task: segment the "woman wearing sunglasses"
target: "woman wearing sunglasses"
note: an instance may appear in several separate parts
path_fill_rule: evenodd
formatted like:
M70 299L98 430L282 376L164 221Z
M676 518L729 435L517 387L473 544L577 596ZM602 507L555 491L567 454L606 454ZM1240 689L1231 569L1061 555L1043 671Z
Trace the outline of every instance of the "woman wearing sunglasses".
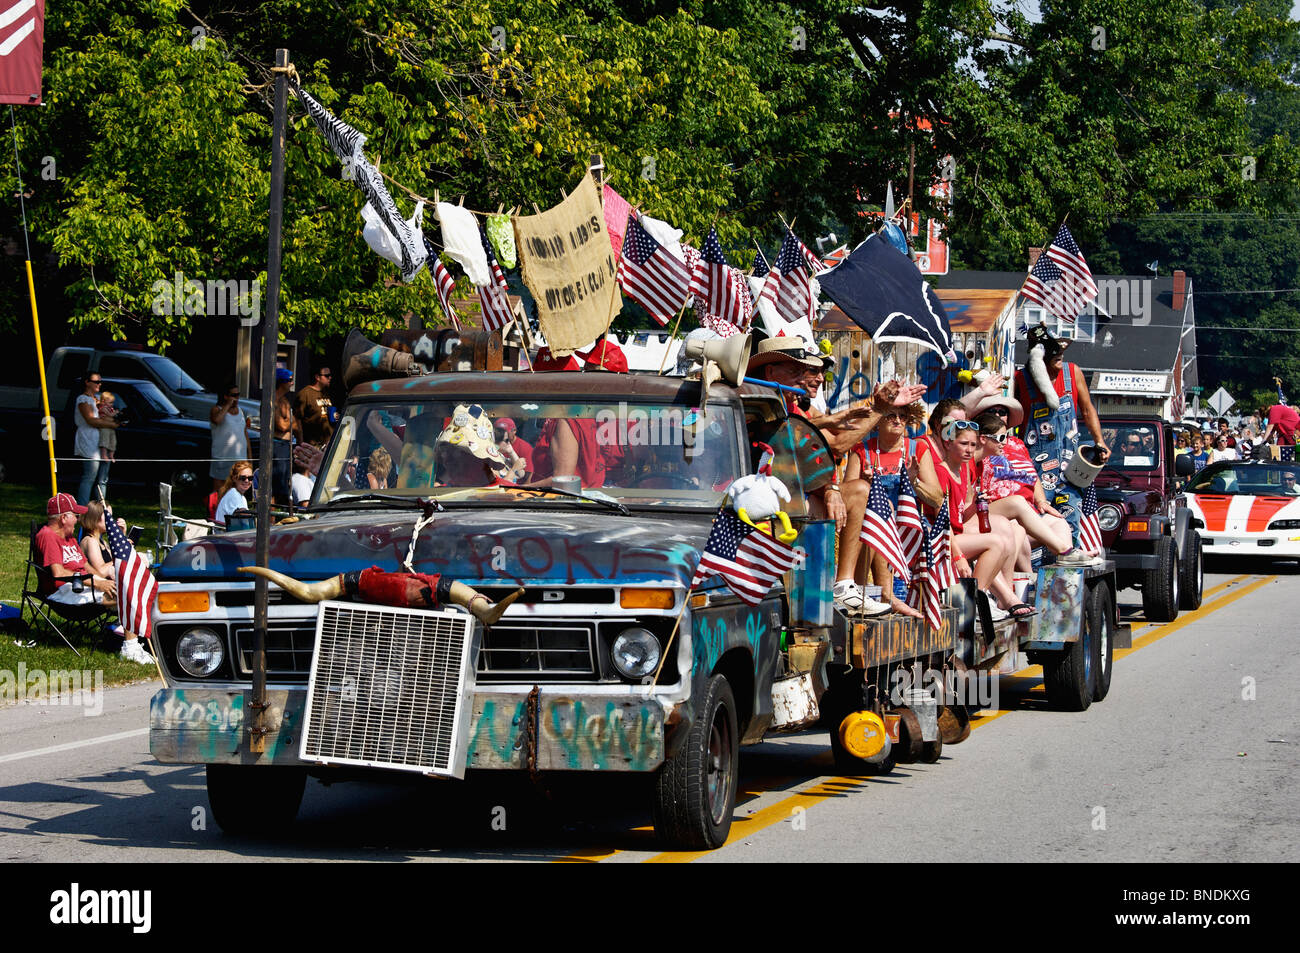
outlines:
M221 487L220 499L215 512L214 521L224 528L231 514L238 510L249 510L247 495L252 488L253 468L251 462L244 460L237 462L231 466L229 475Z
M945 456L935 467L942 494L947 499L952 531L951 544L954 567L960 577L974 576L978 587L992 597L992 616L996 623L1014 614L1019 619L1033 614L1034 608L1018 603L1011 585L1011 574L1019 547L1011 523L990 513L991 531L983 534L974 520L976 480L974 462L980 445L978 423L948 416L940 420L937 435ZM927 504L923 509L930 518L937 516L937 509Z
M1017 524L1031 537L1057 555L1057 565L1091 565L1095 561L1073 546L1069 524L1048 502L1026 447L1008 430L1008 415L988 411L978 417L982 445L978 458L981 491L989 504L990 513L999 515ZM1018 552L1017 567L1023 571L1031 570L1029 547L1025 543Z

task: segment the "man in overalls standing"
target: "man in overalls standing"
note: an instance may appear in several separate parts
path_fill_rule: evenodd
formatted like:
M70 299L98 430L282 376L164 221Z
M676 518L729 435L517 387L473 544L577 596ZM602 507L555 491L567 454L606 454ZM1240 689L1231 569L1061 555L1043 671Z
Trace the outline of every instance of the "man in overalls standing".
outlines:
M1068 463L1079 446L1079 425L1080 419L1092 435L1101 463L1108 459L1110 452L1104 441L1099 420L1079 366L1064 361L1063 354L1070 340L1052 338L1044 325L1035 325L1027 331L1029 352L1025 367L1015 374L1015 396L1026 410L1022 438L1033 460L1048 499L1069 523L1078 546L1082 502L1081 491L1063 478Z

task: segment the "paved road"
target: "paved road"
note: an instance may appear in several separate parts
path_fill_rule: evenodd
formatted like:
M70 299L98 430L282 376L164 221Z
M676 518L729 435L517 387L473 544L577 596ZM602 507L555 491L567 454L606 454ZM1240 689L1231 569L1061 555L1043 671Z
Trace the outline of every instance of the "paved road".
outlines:
M274 842L239 840L223 835L208 814L202 767L160 765L150 759L144 725L151 684L108 690L101 715L84 718L81 708L21 705L0 712L0 861L464 860L492 859L588 862L801 860L964 860L1248 861L1293 860L1300 852L1300 701L1300 662L1293 647L1300 575L1288 565L1255 564L1207 575L1207 605L1163 627L1135 624L1134 650L1117 658L1110 697L1083 714L1047 711L1035 668L1001 680L1002 712L980 717L968 742L948 748L937 764L901 766L886 778L836 778L823 733L797 734L743 751L740 803L728 845L707 855L659 854L650 830L645 780L628 777L556 788L541 794L511 779L324 786L310 781L298 825ZM1140 615L1137 592L1121 593L1121 612Z

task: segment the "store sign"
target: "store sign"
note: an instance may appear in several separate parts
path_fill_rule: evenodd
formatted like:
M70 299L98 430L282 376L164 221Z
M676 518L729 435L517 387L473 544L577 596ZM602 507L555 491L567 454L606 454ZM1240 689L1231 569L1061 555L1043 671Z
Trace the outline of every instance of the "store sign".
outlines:
M1091 390L1097 392L1124 393L1165 394L1167 390L1167 375L1119 372L1096 372Z

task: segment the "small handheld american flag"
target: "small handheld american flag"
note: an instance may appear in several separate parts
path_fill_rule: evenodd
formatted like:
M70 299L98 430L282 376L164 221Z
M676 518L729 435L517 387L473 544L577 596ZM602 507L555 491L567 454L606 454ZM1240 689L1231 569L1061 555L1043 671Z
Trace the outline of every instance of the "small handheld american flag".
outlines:
M1086 551L1100 552L1103 548L1103 540L1099 523L1098 511L1099 507L1097 493L1095 487L1090 485L1082 493L1080 532L1080 548Z
M142 638L149 638L151 633L151 611L157 595L157 583L143 559L133 548L117 524L110 512L105 512L105 519L110 552L114 560L119 616L124 628Z
M764 598L778 578L793 567L798 557L792 547L744 522L729 508L723 508L716 517L691 584L692 589L714 574L720 576L727 586L749 605L755 605Z
M480 238L488 260L490 277L489 282L478 289L483 316L484 328L490 332L503 329L515 319L509 302L507 282L484 230L480 226Z

